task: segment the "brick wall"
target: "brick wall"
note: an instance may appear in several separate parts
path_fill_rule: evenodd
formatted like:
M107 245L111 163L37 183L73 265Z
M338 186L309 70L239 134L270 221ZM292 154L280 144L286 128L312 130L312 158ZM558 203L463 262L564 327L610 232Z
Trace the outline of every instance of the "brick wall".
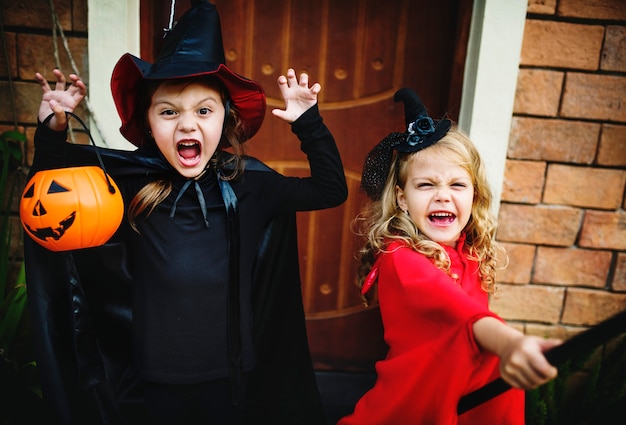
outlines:
M531 0L528 7L500 210L498 238L508 250L509 266L499 273L501 295L491 301L493 309L528 333L566 337L626 308L626 215L625 208L626 168L626 3L622 0Z
M32 144L39 103L41 99L41 90L34 78L34 73L38 71L48 76L52 75L50 71L56 67L66 70L72 69L71 60L64 48L61 34L57 32L57 52L54 48L50 0L30 0L26 2L0 1L0 9L3 34L3 46L0 46L0 123L0 132L16 129L25 133L29 142L25 148L24 167L15 176L20 192L26 179L25 174L32 159ZM88 82L87 45L87 1L53 0L54 8L78 71ZM17 213L18 200L16 196L13 208L15 214L11 219L13 232L11 255L17 260L23 258L22 230ZM88 144L88 139L85 134L75 133L75 141Z

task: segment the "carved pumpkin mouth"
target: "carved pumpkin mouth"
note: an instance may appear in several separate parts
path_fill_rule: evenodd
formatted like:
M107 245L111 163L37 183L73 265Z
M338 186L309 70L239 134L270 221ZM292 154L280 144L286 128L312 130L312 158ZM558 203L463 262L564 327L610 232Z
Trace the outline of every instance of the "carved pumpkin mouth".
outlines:
M49 237L53 240L58 241L72 225L76 218L77 212L73 211L64 219L59 222L59 226L53 227L32 228L28 223L24 223L24 227L35 237L45 242ZM37 200L32 212L33 217L42 217L46 215L47 211L41 200ZM47 194L69 192L69 189L53 180L50 185L47 192ZM34 194L34 185L30 185L23 195L24 198L31 198Z
M31 235L45 242L48 238L52 238L53 240L58 241L72 225L74 223L76 216L76 211L74 211L66 218L60 222L58 227L53 228L49 227L33 229L26 223L24 223L25 228L29 231Z

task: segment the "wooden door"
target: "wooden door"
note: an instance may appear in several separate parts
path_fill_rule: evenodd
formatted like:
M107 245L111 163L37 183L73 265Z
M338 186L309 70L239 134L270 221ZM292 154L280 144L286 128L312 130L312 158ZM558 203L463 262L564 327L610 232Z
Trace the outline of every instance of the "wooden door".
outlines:
M330 210L298 214L299 250L303 296L310 347L317 370L371 371L375 361L385 355L386 347L382 339L382 324L376 307L366 309L362 306L355 283L357 263L355 259L360 242L351 231L351 223L366 200L359 188L363 160L370 149L392 131L404 131L404 107L393 102L393 95L400 87L413 87L420 96L434 118L448 117L454 120L458 118L462 80L472 3L466 0L323 0L315 2L302 0L214 0L220 14L227 65L236 72L261 83L266 91L268 102L266 118L261 130L247 145L248 152L284 174L303 176L308 175L308 164L289 126L271 115L271 109L282 105L275 80L291 66L298 73L306 71L312 81L323 85L318 101L325 122L335 136L343 161L349 188L349 198L342 206ZM152 61L162 39L162 29L168 26L171 0L142 0L142 58ZM189 6L189 1L176 0L175 16L180 17Z

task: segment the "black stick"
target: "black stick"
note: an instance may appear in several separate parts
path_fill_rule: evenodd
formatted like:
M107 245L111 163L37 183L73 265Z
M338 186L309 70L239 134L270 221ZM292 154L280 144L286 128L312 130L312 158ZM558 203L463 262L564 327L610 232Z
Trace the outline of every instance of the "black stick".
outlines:
M626 310L601 322L595 326L574 336L560 345L553 348L545 352L546 359L553 365L558 367L566 361L574 356L599 345L620 334L626 332ZM457 406L457 413L460 415L473 408L506 391L511 388L502 378L498 378L482 387L462 397Z

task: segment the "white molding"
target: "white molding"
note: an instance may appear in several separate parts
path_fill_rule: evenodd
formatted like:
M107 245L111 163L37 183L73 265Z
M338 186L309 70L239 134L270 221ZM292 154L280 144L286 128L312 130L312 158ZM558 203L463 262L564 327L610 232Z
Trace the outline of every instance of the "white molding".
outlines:
M459 125L466 132L477 146L486 165L487 172L494 195L494 209L498 212L500 202L513 109L527 7L527 0L475 0L465 69Z
M121 123L111 96L110 82L113 69L120 57L125 53L129 52L138 56L140 51L139 22L139 0L88 0L88 22L89 80L88 95L97 123L91 122L92 134L98 145L126 149L134 149L134 146L124 139L119 130Z

